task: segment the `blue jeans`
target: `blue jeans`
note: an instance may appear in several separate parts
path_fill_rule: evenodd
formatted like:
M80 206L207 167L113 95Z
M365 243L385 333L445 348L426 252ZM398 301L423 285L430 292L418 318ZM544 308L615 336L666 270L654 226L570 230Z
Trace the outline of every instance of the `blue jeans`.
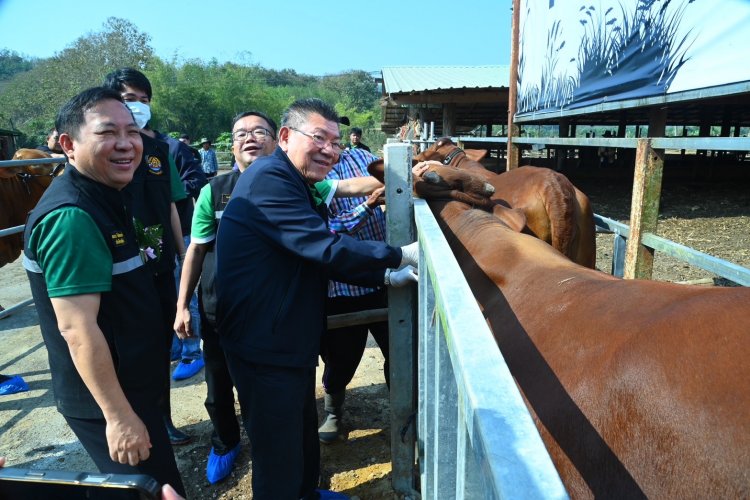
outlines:
M201 341L200 334L201 322L198 304L197 294L194 292L191 298L189 306L189 310L191 314L191 325L194 335L193 337L182 340L175 334L173 336L171 350L171 358L173 359L178 357L183 360L194 360L201 357ZM177 290L179 291L180 279L182 268L181 264L175 267L175 281ZM190 241L190 236L185 236L184 238L186 249Z

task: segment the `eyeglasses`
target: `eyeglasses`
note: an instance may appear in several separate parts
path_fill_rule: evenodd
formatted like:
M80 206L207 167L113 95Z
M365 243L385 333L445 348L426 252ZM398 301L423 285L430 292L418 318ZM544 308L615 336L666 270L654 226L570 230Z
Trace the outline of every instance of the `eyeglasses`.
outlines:
M302 134L312 139L314 145L322 149L330 145L332 150L337 153L341 152L345 148L340 142L330 141L319 135L307 133L298 129L293 127L289 127L290 129Z
M232 133L233 141L244 141L247 139L248 135L252 135L255 140L262 142L270 138L274 138L274 134L269 130L262 127L259 127L249 131L244 129L240 129Z

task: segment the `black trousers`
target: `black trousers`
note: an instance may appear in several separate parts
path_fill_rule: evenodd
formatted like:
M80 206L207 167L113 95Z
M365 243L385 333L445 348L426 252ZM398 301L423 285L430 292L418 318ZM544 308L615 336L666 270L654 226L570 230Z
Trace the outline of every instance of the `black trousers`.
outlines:
M319 481L320 465L320 454L317 430L317 412L315 402L315 369L271 366L248 362L228 348L225 352L230 372L237 388L242 410L243 421L251 442L252 476L253 499L258 500L296 500L302 498L317 499L316 489Z
M171 389L170 376L170 355L172 340L174 333L173 327L176 314L176 306L177 296L173 272L162 272L154 276L154 282L158 293L161 312L162 312L162 325L161 329L164 337L164 342L162 380L159 381L162 386L162 396L160 400L160 405L163 415L171 421L171 414L170 393Z
M149 458L135 466L115 462L110 458L106 435L106 421L102 419L86 419L64 416L67 422L100 471L104 473L133 474L145 474L152 477L161 484L170 484L180 495L185 496L185 491L163 420L161 412L154 400L149 403L131 404L147 428L152 446Z
M213 426L211 441L216 453L220 455L226 454L240 442L240 427L235 413L233 383L214 323L207 319L201 313L201 333L203 340L203 353L205 364L205 379L207 390L205 406Z
M387 321L369 324L353 326L327 330L321 340L321 357L325 364L322 378L322 382L328 394L333 394L343 391L351 381L362 358L366 345L368 330L372 333L384 357L384 373L386 382L389 386L389 334ZM348 313L387 307L387 293L384 288L375 292L361 297L341 297L329 298L327 302L327 314L331 315Z

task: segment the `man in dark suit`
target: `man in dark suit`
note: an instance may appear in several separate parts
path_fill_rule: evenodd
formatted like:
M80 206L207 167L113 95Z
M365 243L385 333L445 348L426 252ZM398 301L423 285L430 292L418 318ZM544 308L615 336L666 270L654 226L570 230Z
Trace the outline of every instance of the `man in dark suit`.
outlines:
M318 99L306 99L294 102L283 116L276 149L272 155L258 159L240 178L224 211L217 237L217 314L222 346L240 398L244 423L251 442L253 496L256 500L346 498L333 492L316 490L319 477L319 447L315 401L315 373L321 337L326 328L325 303L329 278L356 284L374 286L386 284L401 286L416 280L413 268L391 271L405 264L416 265L418 250L415 243L399 249L381 242L356 240L346 235L334 234L327 228L327 209L311 186L326 177L342 150L338 116L331 106Z

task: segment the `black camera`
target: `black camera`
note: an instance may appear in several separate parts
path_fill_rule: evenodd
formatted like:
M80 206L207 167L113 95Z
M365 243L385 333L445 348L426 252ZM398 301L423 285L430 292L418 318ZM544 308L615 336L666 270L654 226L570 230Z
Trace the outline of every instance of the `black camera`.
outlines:
M0 500L49 499L71 500L88 499L117 500L157 500L161 498L160 485L150 476L139 474L118 474L39 470L12 468L0 468Z

